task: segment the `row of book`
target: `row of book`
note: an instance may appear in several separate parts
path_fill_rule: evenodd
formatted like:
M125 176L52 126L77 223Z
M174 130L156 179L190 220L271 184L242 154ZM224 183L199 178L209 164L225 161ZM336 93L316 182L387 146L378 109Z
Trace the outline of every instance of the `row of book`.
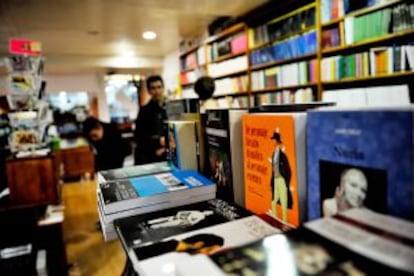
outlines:
M305 103L314 102L313 92L311 88L306 88L304 89L290 90L286 90L268 93L262 93L255 95L255 106L261 105L274 104L288 104Z
M364 107L368 106L372 107L391 106L401 106L410 103L410 93L407 85L396 85L392 86L378 86L362 88L325 90L322 96L322 100L328 102L334 102L337 106L344 107Z
M192 71L182 72L180 74L180 81L181 85L187 85L195 83L198 77L200 77L201 73L200 70L196 69Z
M315 8L310 8L292 16L286 19L273 23L271 22L267 24L262 25L253 29L249 30L249 45L254 47L266 43L277 40L283 37L285 37L309 28L315 25Z
M241 76L219 79L215 81L215 88L214 95L212 96L217 96L229 94L239 92L247 92L248 86L248 79L247 75L243 75Z
M244 55L235 58L216 63L212 63L208 64L208 74L212 77L220 77L229 74L247 70L248 64L248 60L246 55Z
M321 0L321 19L322 23L326 23L342 17L347 14L353 12L360 10L364 8L371 7L378 5L386 4L388 2L392 2L392 0L362 0L358 1L348 0Z
M311 31L304 34L293 37L264 48L252 51L250 55L251 66L265 64L271 62L280 61L301 56L309 54L316 53L317 43L317 36L315 31Z
M414 250L412 244L407 242L414 238L413 232L414 228L413 223L365 210L352 210L331 218L319 219L308 223L296 230L292 230L282 233L258 217L246 215L242 210L223 201L211 201L143 216L120 220L117 224L118 233L136 272L143 276L158 275L207 275L211 276L242 275L369 275L381 272L388 275L408 275L414 272L413 257Z
M322 50L339 46L341 45L340 32L339 26L335 25L332 25L334 26L327 29L322 29L322 39L321 44Z
M312 83L316 83L317 73L317 64L316 60L312 60L308 61L305 61L278 66L262 70L253 71L251 75L252 86L252 90L272 89L273 88L283 87L295 85L300 85Z
M219 58L224 56L235 55L244 52L246 52L248 46L247 45L247 36L245 32L238 34L227 38L223 40L216 42L212 44L208 47L209 57L209 61L213 61Z
M358 17L352 17L352 16L345 18L345 44L348 45L361 41L369 39L383 36L390 33L395 33L407 30L412 30L414 27L414 4L404 3L391 8L387 8Z
M194 69L206 63L206 55L205 50L206 50L204 46L201 46L192 52L180 58L180 65L181 71L184 71Z
M382 75L414 70L414 45L403 45L401 46L371 48L369 52L356 53L348 55L323 58L321 64L322 81L329 81L340 80L346 78L362 77Z

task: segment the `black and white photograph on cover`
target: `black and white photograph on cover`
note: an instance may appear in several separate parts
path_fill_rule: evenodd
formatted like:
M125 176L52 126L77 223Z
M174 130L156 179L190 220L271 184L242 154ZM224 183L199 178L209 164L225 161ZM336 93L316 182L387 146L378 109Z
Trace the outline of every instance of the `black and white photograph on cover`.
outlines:
M210 175L210 179L214 181L217 185L217 198L224 199L231 202L233 201L233 189L231 183L230 167L230 163L228 155L224 152L220 151L221 150L211 148L209 151Z
M184 211L179 211L174 215L163 217L158 218L147 221L147 225L152 229L166 228L171 227L189 227L194 225L202 221L208 216L213 214L214 212L211 210L200 211L196 210L182 210Z
M387 206L387 175L385 170L376 169L331 162L320 160L320 192L322 216L328 217L352 208L367 208L380 213L385 213Z
M213 251L220 249L224 243L224 239L216 234L208 233L201 233L190 236L182 240L171 239L144 246L134 249L135 252L139 260L157 256L167 253L172 252L185 252L191 254L208 254Z

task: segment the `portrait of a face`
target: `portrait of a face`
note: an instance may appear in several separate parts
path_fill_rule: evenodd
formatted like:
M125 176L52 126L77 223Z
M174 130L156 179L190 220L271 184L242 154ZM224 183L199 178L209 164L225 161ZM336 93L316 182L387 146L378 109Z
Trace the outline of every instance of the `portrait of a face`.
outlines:
M364 167L321 160L319 163L320 187L320 205L321 215L326 216L330 216L343 211L353 208L367 208L374 211L382 213L387 212L387 183L388 179L386 170L379 168Z
M367 180L364 174L361 170L355 169L350 169L345 171L342 178L342 183L344 190L344 199L350 206L355 207L359 207L363 206L365 198L366 198L367 194L368 185Z

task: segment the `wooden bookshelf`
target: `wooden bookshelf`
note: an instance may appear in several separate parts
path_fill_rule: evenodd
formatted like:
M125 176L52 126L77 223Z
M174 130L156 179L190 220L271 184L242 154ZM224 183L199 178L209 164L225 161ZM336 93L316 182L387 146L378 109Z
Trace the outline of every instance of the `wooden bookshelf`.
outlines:
M353 54L368 50L378 46L405 45L411 42L414 33L414 29L406 30L371 38L348 45L343 45L336 47L322 49L322 29L338 24L341 43L345 41L344 32L344 22L347 17L357 17L371 13L403 3L411 3L400 0L392 0L388 2L354 11L339 18L334 19L328 22L321 23L322 13L321 6L322 0L315 0L315 2L306 5L254 27L247 29L247 25L243 23L239 23L218 34L204 41L203 45L197 46L206 48L206 65L233 59L245 55L248 59L248 67L240 70L214 77L217 80L225 78L233 77L245 74L248 78L248 92L236 92L223 95L213 96L217 98L243 96L251 96L263 93L269 93L285 90L292 90L304 88L312 88L313 94L316 95L315 101L321 100L323 91L327 87L341 85L345 87L356 87L366 85L377 80L385 84L394 83L398 80L408 80L414 76L414 72L402 72L373 76L353 78L349 78L332 81L322 81L322 60L328 57L345 54ZM308 84L287 86L274 88L266 88L258 90L252 90L252 77L256 71L283 65L313 60L315 58L317 68L316 77L316 81ZM263 64L253 65L251 61L251 52L284 41L293 37L305 34L313 30L316 30L316 52L282 60L274 61ZM244 31L246 31L248 47L246 52L242 52L235 55L231 54L217 58L213 60L208 60L209 53L207 48L216 42ZM315 9L315 22L311 21L312 17L311 11L304 13L305 17L301 19L300 23L309 26L299 30L296 24L292 24L292 33L280 37L271 41L267 41L259 44L254 44L254 36L257 41L262 41L268 34L273 35L272 30L268 30L266 26L277 23L285 24L284 20L310 9ZM197 47L193 47L180 55L183 56L192 52L197 51ZM184 72L194 70L194 69L183 71ZM192 84L185 84L186 87Z
M264 47L272 45L280 41L287 40L290 38L312 31L312 30L316 30L316 26L310 26L310 27L294 32L288 35L282 36L276 39L278 40L274 41L270 41L262 43L258 45L254 46L251 47L250 50L251 51L257 50Z
M248 91L244 91L240 92L235 92L223 94L217 95L213 95L213 98L218 99L216 98L230 97L247 96L250 94Z
M267 25L276 23L286 19L302 12L316 7L316 3L313 3L309 4L294 10L293 11L286 14L282 16L276 17L278 18L273 19L267 23Z
M247 69L243 69L245 70L240 70L230 73L225 74L218 76L212 77L215 79L221 79L223 78L235 76L243 74L247 74Z
M198 50L198 47L199 49L201 45L197 45L190 47L190 48L183 52L179 54L180 59L181 58L189 54Z
M348 17L356 17L360 16L380 10L394 5L403 2L400 0L395 0L380 4L365 8L354 11L343 16L322 24L323 29L324 27L332 25L344 20Z
M217 58L211 61L210 63L217 63L227 60L240 56L244 55L248 52L246 51L242 51L244 52L240 52L235 54L230 54L223 56Z
M191 68L185 69L180 71L180 73L185 73L193 71L197 69L197 67L193 67L195 68Z
M259 94L273 92L281 91L286 90L292 90L304 88L309 88L314 87L318 84L316 83L309 83L307 84L301 84L288 86L280 87L269 88L257 90L252 90L251 93L254 94Z
M187 87L192 86L196 83L194 82L191 82L187 83L181 83L182 88L183 87Z
M246 27L246 24L244 23L239 23L237 24L232 26L216 35L209 38L205 41L205 44L210 44L215 42L221 39L236 33L239 32L243 31Z
M414 29L412 30L404 31L390 34L376 38L369 39L359 42L354 43L350 45L341 46L329 48L322 51L322 54L330 54L337 53L356 48L366 46L383 42L388 42L388 41L403 37L408 37L414 35Z
M343 78L345 79L330 81L324 81L323 80L322 85L335 85L353 82L358 82L373 81L377 80L391 78L404 77L411 78L409 77L414 77L414 71L409 71L407 72L398 72L390 74L385 74L373 76L361 77Z
M306 60L311 59L316 57L316 53L311 53L313 54L308 54L292 58L283 60L270 62L265 64L251 66L250 70L253 71L255 71L272 67L280 65L292 63Z

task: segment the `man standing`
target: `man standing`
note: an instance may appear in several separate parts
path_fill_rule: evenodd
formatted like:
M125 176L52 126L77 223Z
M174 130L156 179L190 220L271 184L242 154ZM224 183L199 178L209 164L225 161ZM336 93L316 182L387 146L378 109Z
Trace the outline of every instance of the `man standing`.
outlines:
M114 169L122 167L125 157L131 153L131 147L127 142L123 140L119 131L114 125L104 123L93 117L88 117L83 124L83 131L90 144L92 145L95 151L95 171Z
M137 145L135 153L135 165L157 162L164 161L166 160L166 143L164 133L164 121L167 119L164 107L164 86L162 78L158 75L147 77L146 83L148 91L151 97L149 103L142 107L138 115L135 125L135 139Z
M279 203L281 205L282 213L282 221L287 222L287 208L292 209L292 197L291 192L289 187L291 175L291 171L287 157L281 148L282 141L279 133L275 131L271 139L275 141L275 148L270 161L272 165L271 189L272 193L272 214L277 217L276 209L276 205Z

